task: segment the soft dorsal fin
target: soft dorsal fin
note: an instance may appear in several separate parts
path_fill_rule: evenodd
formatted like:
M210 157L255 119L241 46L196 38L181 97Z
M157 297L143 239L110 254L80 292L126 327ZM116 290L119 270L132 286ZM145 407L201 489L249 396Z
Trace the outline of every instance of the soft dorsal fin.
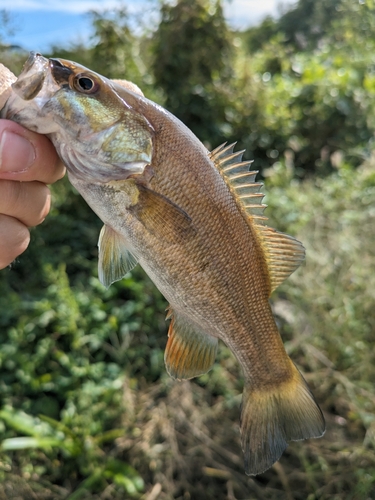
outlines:
M261 238L266 255L266 259L268 266L270 276L271 288L271 293L287 278L302 264L305 258L305 249L300 241L286 234L280 232L270 227L259 225L256 227L258 234Z
M224 143L210 153L210 157L218 169L233 195L240 209L245 211L249 222L256 232L260 240L265 253L270 278L271 292L275 290L284 280L298 268L305 258L305 249L299 241L292 237L279 232L263 224L268 219L262 214L267 205L262 203L264 194L259 191L264 184L255 182L255 178L258 172L249 170L252 161L242 161L243 151L233 152L236 143L228 145Z

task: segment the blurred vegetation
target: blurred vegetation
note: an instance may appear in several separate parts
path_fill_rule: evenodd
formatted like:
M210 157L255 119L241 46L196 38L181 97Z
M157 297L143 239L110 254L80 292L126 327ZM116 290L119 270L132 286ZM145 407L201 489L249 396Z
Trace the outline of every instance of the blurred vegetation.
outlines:
M291 444L277 465L257 478L244 476L238 424L242 386L241 373L230 351L223 344L212 372L191 382L175 383L165 373L162 356L166 340L165 301L139 267L106 291L97 280L97 238L102 224L64 178L53 187L53 210L42 226L33 230L31 247L10 268L0 272L0 499L123 499L164 500L209 499L366 500L375 498L375 360L375 159L373 155L375 75L375 7L372 0L301 0L277 19L269 18L244 32L235 32L226 25L220 1L183 0L160 5L160 23L153 29L138 31L125 9L90 13L94 36L86 46L54 47L49 54L75 60L111 77L124 77L137 83L145 93L180 117L210 148L235 139L244 147L265 180L270 225L299 238L307 248L307 262L272 297L272 304L287 350L305 375L327 419L327 433L321 440ZM0 45L0 60L18 74L24 51Z
M161 10L161 21L153 37L153 58L152 69L156 86L163 90L164 106L179 118L204 142L218 145L225 135L225 108L228 100L227 91L233 73L231 35L225 22L220 2L213 1L209 2L181 0L175 5L163 4Z

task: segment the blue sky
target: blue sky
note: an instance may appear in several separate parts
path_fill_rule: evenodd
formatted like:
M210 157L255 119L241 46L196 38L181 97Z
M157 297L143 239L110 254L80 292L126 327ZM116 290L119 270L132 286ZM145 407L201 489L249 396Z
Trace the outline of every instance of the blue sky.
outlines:
M90 36L90 22L87 12L92 9L96 10L109 9L121 5L125 5L130 15L141 17L143 22L152 23L152 11L157 9L158 2L154 0L88 0L0 0L0 9L4 9L11 15L11 24L15 32L12 36L2 34L3 39L8 43L23 46L26 50L47 51L52 45L67 46L71 43L87 40ZM226 18L231 25L237 28L242 28L255 24L268 14L277 16L279 0L224 0L223 2Z

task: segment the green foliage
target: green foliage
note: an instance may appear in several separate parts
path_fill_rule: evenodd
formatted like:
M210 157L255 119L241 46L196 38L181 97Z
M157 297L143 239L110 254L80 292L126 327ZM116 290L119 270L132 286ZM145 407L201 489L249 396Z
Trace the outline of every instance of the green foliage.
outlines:
M374 115L373 82L374 49L375 11L373 6L344 0L337 5L339 15L331 19L329 25L321 34L318 47L312 51L297 52L292 45L286 43L285 35L281 29L255 53L249 54L245 40L236 63L237 87L236 95L238 99L233 102L235 111L230 115L233 137L237 137L246 148L253 153L256 166L261 170L281 158L293 157L296 175L302 177L309 173L316 172L320 175L326 175L339 163L345 161L358 166L373 148Z
M92 69L102 72L109 78L124 78L133 81L139 80L139 69L135 63L137 42L129 27L127 14L125 8L120 8L115 10L101 12L91 11L91 16L94 32L94 46L92 52Z
M163 365L163 350L165 343L164 302L146 277L138 270L106 291L96 279L95 239L100 229L94 217L66 183L57 184L53 214L33 234L32 246L11 270L3 271L0 282L1 334L0 360L2 407L0 414L2 425L2 484L9 484L11 471L33 488L32 478L39 483L46 481L50 492L46 498L106 498L104 492L110 488L114 499L137 497L144 481L146 490L160 483L165 499L177 498L187 491L197 498L209 490L214 498L226 498L225 489L221 491L223 478L230 482L237 498L280 498L281 492L292 491L295 498L346 499L348 490L353 500L370 498L373 485L375 407L373 349L375 327L374 302L374 205L375 189L374 162L370 161L357 170L345 164L329 177L299 181L294 178L293 165L280 162L267 171L266 188L270 224L303 240L307 250L307 262L274 295L272 300L287 350L302 369L326 415L329 430L323 440L291 445L279 463L288 481L281 481L275 468L251 483L244 477L238 432L238 415L242 385L237 363L222 345L214 370L192 383L180 384L167 380ZM91 231L78 234L77 210ZM62 235L55 243L53 227ZM86 257L74 255L91 248ZM43 236L44 246L38 243Z
M156 83L164 92L166 108L186 123L201 140L216 146L225 134L225 84L232 74L230 62L231 50L231 37L224 19L220 2L215 0L181 0L175 4L163 3L161 10L161 21L154 35L153 56L153 71Z
M311 51L317 48L322 39L331 31L332 22L341 23L348 8L351 12L358 11L358 5L366 2L351 2L347 0L299 0L294 5L284 8L281 16L276 20L268 16L258 25L245 30L242 35L250 52L253 52L264 48L271 39L278 34L282 35L283 44L291 46L293 50L304 51ZM368 2L369 7L372 2Z
M375 406L373 348L375 337L374 291L375 287L374 267L375 263L375 213L374 209L375 191L374 157L356 170L348 164L343 164L337 172L328 177L300 182L293 179L293 167L280 162L268 171L267 184L270 194L267 200L270 206L272 225L297 235L304 243L307 255L306 264L283 285L274 298L275 311L284 323L287 349L294 359L299 358L308 374L308 379L316 385L315 394L322 401L329 417L326 439L330 440L333 422L337 422L342 432L335 431L332 448L350 450L356 461L339 464L336 473L328 461L326 465L327 474L326 486L320 486L318 498L339 498L340 491L345 491L343 473L347 474L347 488L352 494L349 498L372 498L374 475L367 472L373 461L375 418ZM347 441L356 437L358 445L352 447ZM340 478L340 487L333 484L335 475Z
M375 198L375 185L374 164L372 160L356 170L346 164L329 178L307 181L301 186L292 179L292 172L280 163L268 172L267 184L271 183L270 209L275 226L283 230L287 229L299 234L307 249L306 266L285 283L284 290L294 288L293 296L303 314L300 327L316 333L316 347L321 348L332 364L340 372L354 370L350 380L371 390L375 374L371 351L366 351L366 347L374 342L375 323L374 304L374 276L369 271L375 263L375 234L371 229L375 222L374 202ZM324 333L320 322L324 316ZM373 402L367 401L374 412ZM300 284L302 272L304 280Z
M3 37L5 35L9 36L14 34L15 31L12 17L9 12L4 9L0 9L0 62L4 65L17 75L19 73L28 55L27 51L17 46L10 46L4 42Z
M241 38L243 39L246 46L246 50L253 53L263 48L270 40L272 38L277 34L278 30L278 24L272 17L268 15L260 24L252 27L241 33Z
M299 0L295 7L289 10L282 15L277 24L279 30L285 34L286 42L294 45L297 49L301 50L312 49L316 48L319 42L330 29L333 19L340 18L340 12L346 1L347 0Z
M30 249L10 271L4 271L0 282L1 338L0 363L1 379L0 386L3 408L0 418L4 423L2 447L3 451L31 449L30 455L36 462L33 474L44 474L57 484L65 477L71 478L68 489L74 489L76 499L80 491L101 491L111 482L120 497L123 490L135 495L140 488L141 480L124 459L107 456L106 448L128 430L121 426L122 415L129 410L121 394L124 381L139 375L150 380L160 376L162 368L162 354L155 356L155 345L160 349L161 335L165 336L164 301L140 271L135 273L135 278L127 277L109 290L105 290L96 277L97 253L95 243L100 227L97 219L66 182L61 182L54 187L58 194L55 198L53 211L43 227L38 228L32 233L33 244ZM52 464L40 468L40 449L49 454ZM136 347L130 344L134 335L142 343ZM21 465L21 473L30 472L30 465ZM80 216L79 221L73 214L78 212ZM76 489L82 479L85 483ZM22 437L13 437L20 433Z
M97 241L101 223L65 179L53 187L53 210L44 223L32 231L31 246L10 269L0 271L0 498L91 499L158 498L162 500L193 498L238 498L314 500L366 500L374 496L375 405L373 352L375 325L375 232L375 161L372 157L374 122L374 48L375 14L373 1L332 0L328 2L302 0L277 20L268 19L245 33L230 33L223 18L220 1L181 0L174 4L162 3L160 24L154 33L134 34L126 10L91 14L95 36L88 45L53 48L53 55L75 60L108 76L132 79L149 96L179 116L207 144L216 146L225 140L239 140L239 148L246 147L265 178L270 225L299 238L307 248L307 263L272 295L272 304L288 352L304 373L324 411L329 426L324 439L292 444L275 467L256 479L244 476L238 426L242 381L237 363L228 349L221 345L214 370L192 382L176 383L167 377L162 360L167 328L164 320L166 303L140 268L106 290L97 279ZM17 72L20 58L5 50L1 60Z
M45 54L46 57L56 57L74 61L111 79L129 80L139 86L148 98L157 102L162 102L162 92L155 87L152 75L149 69L151 57L150 43L146 35L136 36L130 27L131 19L125 7L119 7L114 9L101 11L92 11L88 13L92 23L93 34L89 44L72 44L67 47L54 46L49 54Z

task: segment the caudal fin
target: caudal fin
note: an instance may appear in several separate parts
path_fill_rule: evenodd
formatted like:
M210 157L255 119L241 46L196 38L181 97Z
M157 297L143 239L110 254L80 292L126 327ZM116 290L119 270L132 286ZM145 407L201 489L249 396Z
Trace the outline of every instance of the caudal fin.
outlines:
M301 374L293 365L293 375L291 379L269 390L257 389L245 384L242 402L241 417L241 436L245 462L245 472L249 475L257 475L267 470L272 464L278 460L288 445L288 441L293 441L321 437L325 431L325 422L321 411Z

